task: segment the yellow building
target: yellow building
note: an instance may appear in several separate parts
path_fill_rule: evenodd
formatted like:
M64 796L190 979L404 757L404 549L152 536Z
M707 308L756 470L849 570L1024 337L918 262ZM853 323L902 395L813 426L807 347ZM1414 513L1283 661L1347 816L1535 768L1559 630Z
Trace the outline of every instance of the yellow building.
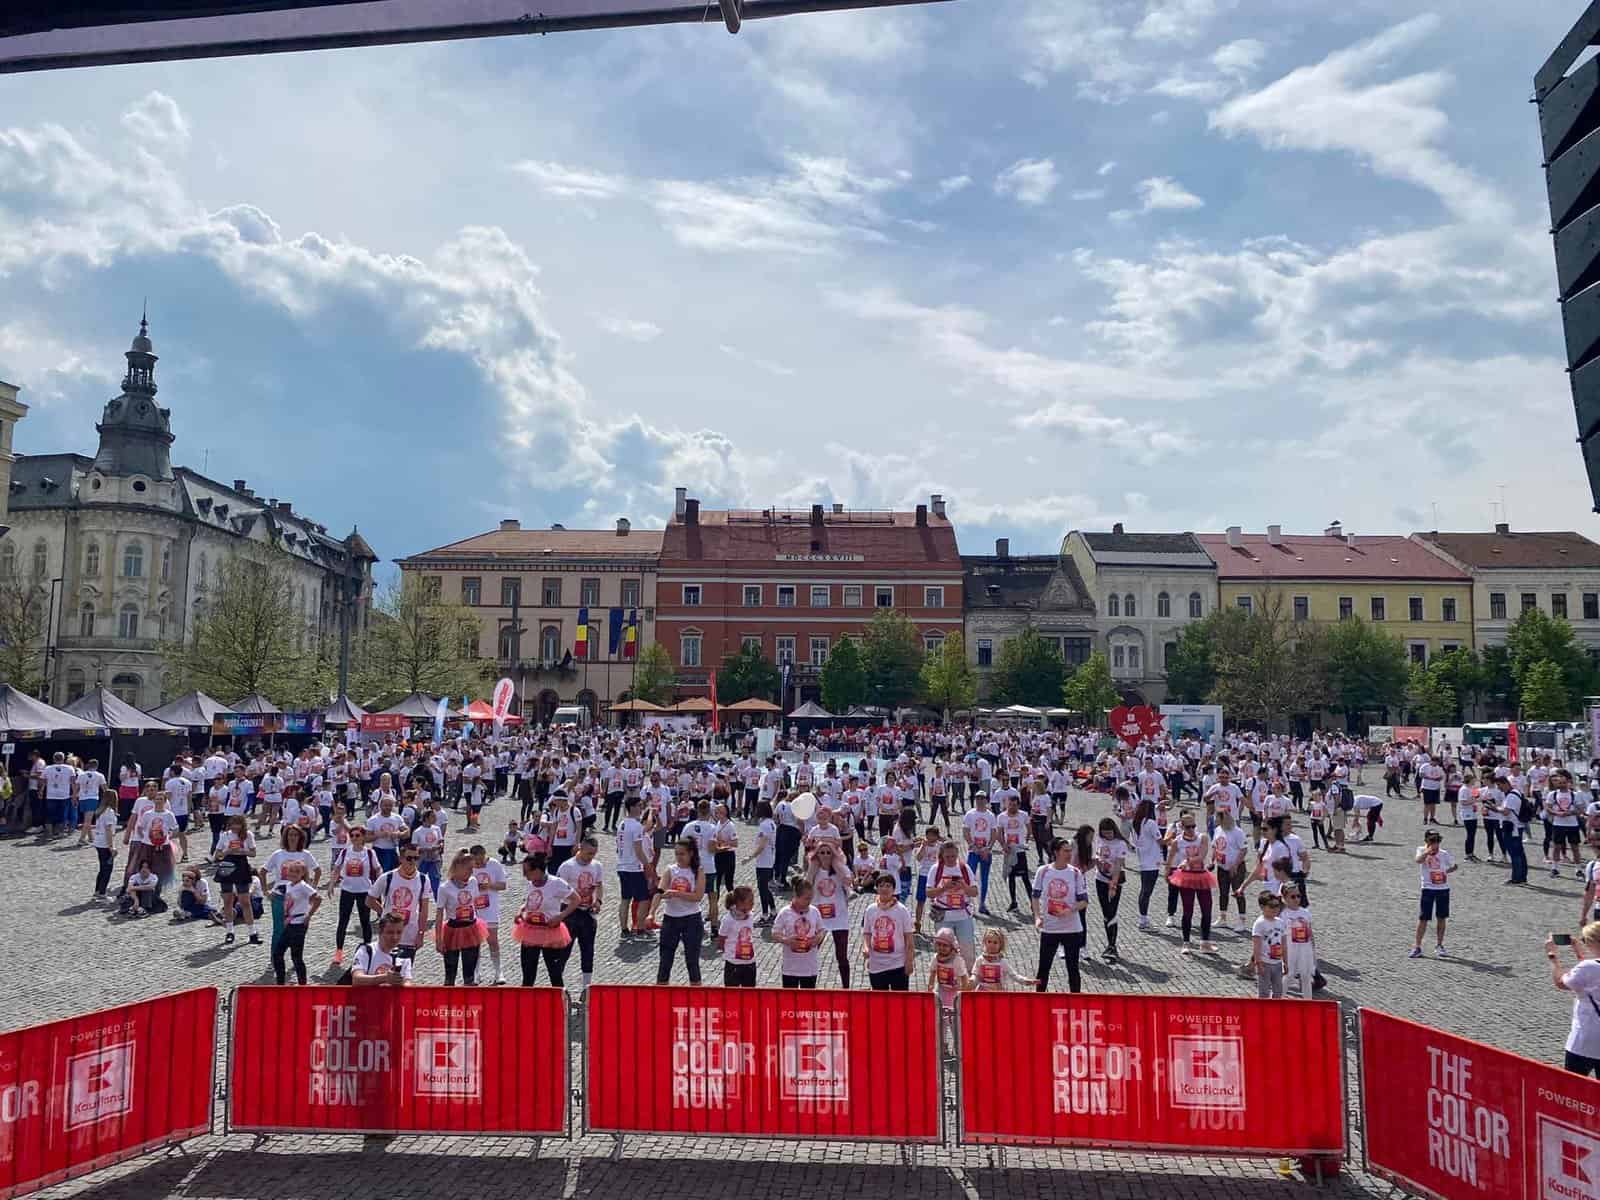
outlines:
M1262 534L1246 534L1236 525L1223 534L1200 534L1198 539L1217 564L1219 604L1251 608L1265 602L1280 606L1289 619L1330 622L1359 617L1399 636L1413 662L1427 663L1435 654L1457 647L1474 648L1472 581L1466 573L1404 536L1356 536L1332 525L1323 535L1286 535L1275 525Z

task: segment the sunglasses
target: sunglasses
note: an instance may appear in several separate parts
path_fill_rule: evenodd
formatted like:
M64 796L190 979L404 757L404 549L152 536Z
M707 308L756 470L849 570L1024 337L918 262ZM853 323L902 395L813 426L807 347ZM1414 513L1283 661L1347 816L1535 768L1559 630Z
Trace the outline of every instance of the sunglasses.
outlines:
M407 855L402 857L401 861L408 862L415 862L419 861L420 857L419 855Z

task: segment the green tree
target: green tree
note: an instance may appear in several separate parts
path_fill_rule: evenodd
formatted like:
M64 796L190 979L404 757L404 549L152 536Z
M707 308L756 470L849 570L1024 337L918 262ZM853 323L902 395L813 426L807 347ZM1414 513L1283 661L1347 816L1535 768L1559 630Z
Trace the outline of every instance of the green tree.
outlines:
M1440 652L1429 665L1430 671L1436 672L1441 682L1450 689L1456 700L1457 708L1449 719L1453 721L1475 708L1487 689L1487 671L1475 652L1468 648L1458 647Z
M1321 632L1327 659L1328 707L1345 715L1352 725L1359 715L1374 710L1399 705L1407 699L1411 678L1406 648L1400 639L1356 616L1325 627Z
M1326 630L1291 621L1284 615L1284 595L1274 590L1265 590L1254 598L1251 610L1219 619L1213 631L1215 638L1214 660L1217 676L1210 699L1228 710L1232 719L1270 724L1283 722L1292 716L1325 707L1329 694Z
M1108 710L1120 704L1121 695L1112 678L1108 661L1104 653L1096 650L1066 681L1062 690L1062 699L1065 707L1082 713L1090 725L1098 727L1104 722Z
M672 700L675 684L676 670L667 651L660 643L651 642L639 654L634 674L631 692L634 697L660 705L666 705Z
M865 671L868 703L893 708L915 700L920 690L920 672L923 656L922 641L917 629L905 615L894 609L878 609L862 634L862 664Z
M1458 697L1437 667L1414 663L1410 667L1407 702L1420 723L1430 726L1441 725L1452 719L1456 711Z
M1004 704L1021 704L1033 706L1052 706L1059 703L1066 672L1064 662L1054 643L1046 640L1035 629L1027 628L1021 633L1002 642L991 678L992 695L995 701Z
M1530 720L1543 721L1566 720L1577 711L1571 701L1561 664L1545 659L1524 664L1521 675L1521 704L1523 717Z
M963 635L954 631L945 640L937 652L926 655L921 671L922 697L927 704L939 710L946 721L951 713L971 708L976 703L977 687L975 674L967 661Z
M725 657L717 673L718 697L720 703L729 704L751 698L776 702L781 684L780 670L755 646L742 646L738 652Z
M1181 628L1173 653L1168 657L1166 669L1168 693L1174 703L1199 704L1207 701L1216 683L1214 630L1218 619L1230 610L1218 609L1206 618L1191 623Z
M1481 653L1480 661L1482 676L1482 695L1486 701L1494 702L1511 714L1515 714L1519 696L1518 685L1512 672L1510 652L1505 645L1486 646Z
M13 574L0 579L0 680L29 695L38 695L44 683L44 662L50 591L40 582L27 582ZM50 697L58 703L61 697Z
M415 691L454 698L470 693L484 681L485 663L468 654L468 648L477 644L480 622L471 608L442 601L420 576L406 574L379 593L374 607L373 620L361 647L358 670L353 662L351 691L368 707L389 705Z
M1552 617L1535 608L1523 612L1508 628L1506 646L1512 675L1520 691L1526 693L1528 672L1540 662L1549 662L1558 669L1567 698L1564 708L1567 713L1579 712L1584 697L1594 690L1595 671L1587 655L1577 643L1571 626L1565 619ZM1521 702L1526 716L1527 699L1524 693Z
M868 695L866 673L861 651L852 638L844 635L832 651L820 675L822 706L834 714L844 714L850 707L864 703Z

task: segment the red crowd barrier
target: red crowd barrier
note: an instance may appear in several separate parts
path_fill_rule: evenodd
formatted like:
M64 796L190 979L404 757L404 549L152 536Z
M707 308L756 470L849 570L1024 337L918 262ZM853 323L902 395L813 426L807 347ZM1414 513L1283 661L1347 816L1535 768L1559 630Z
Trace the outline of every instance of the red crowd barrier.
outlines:
M247 986L234 992L229 1049L228 1128L252 1132L298 1132L564 1135L567 1131L568 1051L565 992L554 988L298 987ZM529 1086L529 1066L538 1066L538 1084ZM561 1064L558 1087L550 1064Z
M963 994L958 1001L960 1140L965 1144L1086 1146L1263 1155L1343 1154L1346 1143L1341 1029L1337 1005L1322 1001L1270 1001L1179 996L976 993Z
M4 1200L211 1130L217 991L207 987L0 1034L0 1200Z
M1423 1195L1448 1200L1594 1200L1600 1196L1600 1083L1526 1058L1369 1009L1360 1010L1365 1159L1367 1171Z
M594 986L589 991L585 1131L861 1141L936 1142L942 1138L937 1002L928 993L630 986Z

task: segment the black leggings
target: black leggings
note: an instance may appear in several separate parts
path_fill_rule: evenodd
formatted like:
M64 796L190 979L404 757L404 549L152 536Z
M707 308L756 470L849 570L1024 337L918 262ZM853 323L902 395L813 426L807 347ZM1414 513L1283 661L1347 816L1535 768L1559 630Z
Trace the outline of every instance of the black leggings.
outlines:
M1006 878L1010 904L1012 908L1018 908L1016 890L1017 880L1021 880L1025 900L1031 895L1031 885L1026 854L1019 849L1012 864L1007 871Z
M1097 878L1094 883L1104 926L1108 951L1115 953L1117 944L1118 920L1122 892L1120 885L1114 893L1109 883Z
M848 929L832 931L832 938L841 982L840 987L847 990L850 986L849 933Z
M1138 909L1141 917L1148 917L1150 900L1162 872L1158 869L1140 870L1140 886L1138 898Z
M1183 911L1182 920L1182 934L1185 944L1190 941L1193 913L1197 897L1201 913L1201 941L1210 941L1213 906L1213 897L1210 888L1187 888L1175 889L1180 892Z
M1048 990L1049 977L1052 970L1057 948L1059 947L1065 959L1070 991L1076 993L1081 991L1080 957L1087 936L1081 932L1060 934L1041 932L1040 939L1037 992L1044 992Z
M756 871L757 888L763 916L772 916L776 910L776 905L771 889L771 884L775 868L757 866Z
M111 849L97 847L96 851L99 859L99 864L94 887L94 895L99 896L105 895L113 869L114 853Z
M306 924L285 924L274 939L271 950L271 960L277 983L281 985L287 983L287 970L285 960L285 951L291 956L297 981L302 985L307 984L307 970L304 959L304 947L307 930Z
M1237 868L1231 871L1220 864L1216 868L1216 874L1220 899L1220 913L1226 915L1231 893L1238 892L1230 898L1235 900L1240 916L1245 915L1245 903L1243 891L1247 883L1247 866L1242 861Z
M478 946L470 946L455 950L448 950L443 953L446 986L454 986L459 965L466 986L474 986L480 951Z
M594 954L597 930L597 922L592 912L582 909L576 909L567 918L566 925L578 946L580 954L580 969L586 975L592 975L594 968ZM567 951L570 955L570 944Z
M340 895L338 920L336 930L336 948L343 950L350 916L353 909L358 911L363 944L369 942L372 938L371 911L367 905L368 894L350 892L341 890Z
M1475 854L1478 825L1478 820L1471 818L1467 818L1462 821L1465 829L1465 843L1464 854L1470 858Z
M561 948L521 945L520 950L522 973L522 986L528 987L537 986L539 963L542 955L549 977L551 986L559 988L564 986L564 969L572 951L572 942Z
M664 916L661 924L657 984L670 983L674 957L679 943L683 948L689 983L697 985L701 982L700 954L705 932L704 918L698 913L687 916Z

